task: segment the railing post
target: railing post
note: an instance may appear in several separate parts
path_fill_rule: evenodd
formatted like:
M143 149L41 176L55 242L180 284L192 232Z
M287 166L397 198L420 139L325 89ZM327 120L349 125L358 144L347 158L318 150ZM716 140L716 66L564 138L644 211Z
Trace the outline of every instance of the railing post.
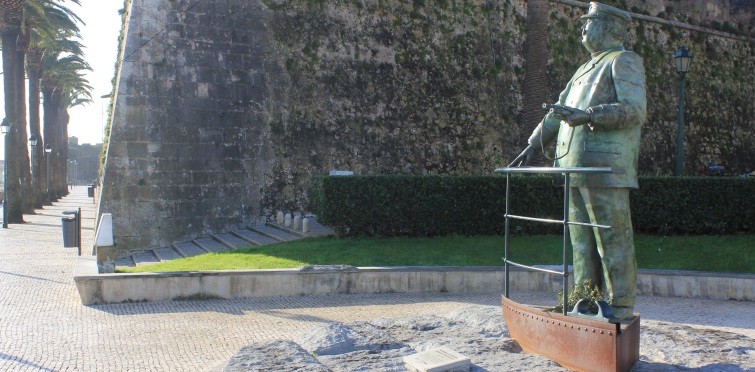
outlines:
M569 203L570 173L566 172L564 174L564 194L563 215L564 213L563 224L563 307L562 311L563 315L567 315L568 297L568 263L567 258L568 244L570 243L569 220Z
M509 298L509 266L508 261L509 253L509 205L510 183L510 173L506 173L506 184L505 207L505 220L504 255L504 270L505 274L504 287L504 294L506 298Z

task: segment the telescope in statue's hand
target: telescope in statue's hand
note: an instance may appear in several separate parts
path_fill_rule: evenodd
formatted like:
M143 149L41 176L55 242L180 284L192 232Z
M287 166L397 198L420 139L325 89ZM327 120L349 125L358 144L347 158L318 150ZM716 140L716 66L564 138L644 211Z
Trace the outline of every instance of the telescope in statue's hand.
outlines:
M577 110L568 107L555 104L542 103L542 107L549 110L549 113L551 113L559 119L565 120L572 114Z

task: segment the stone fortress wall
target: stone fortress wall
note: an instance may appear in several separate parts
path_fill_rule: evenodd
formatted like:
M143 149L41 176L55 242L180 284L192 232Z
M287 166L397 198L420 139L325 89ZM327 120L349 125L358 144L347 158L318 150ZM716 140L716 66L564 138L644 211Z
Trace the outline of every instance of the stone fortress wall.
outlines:
M133 0L125 10L128 21L104 173L100 213L113 213L118 256L254 222L259 216L278 209L306 210L310 178L333 169L348 169L360 174L389 173L420 174L486 174L511 160L521 149L537 117L524 102L553 102L577 66L589 57L579 43L579 19L585 3L573 1L517 0ZM686 44L696 57L687 82L687 171L699 174L711 160L737 171L755 169L755 132L753 128L753 64L752 21L743 25L737 37L719 36L648 21L634 21L628 47L645 57L649 92L649 122L644 126L640 172L646 174L669 173L673 166L677 77L670 57L679 45ZM725 16L735 20L752 14L751 6L743 11L738 1L695 3L707 12L685 9L684 2L652 0L605 1L638 13L702 25ZM525 53L528 43L541 48L543 42L526 42L528 30L536 30L547 22L547 50ZM524 89L527 67L544 65L546 73L533 89ZM529 9L545 9L547 16L527 17Z

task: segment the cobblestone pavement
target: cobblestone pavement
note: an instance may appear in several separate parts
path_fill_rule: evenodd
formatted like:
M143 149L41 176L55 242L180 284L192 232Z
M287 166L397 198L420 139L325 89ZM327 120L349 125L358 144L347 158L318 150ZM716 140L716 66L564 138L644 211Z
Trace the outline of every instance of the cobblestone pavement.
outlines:
M60 218L62 211L83 207L83 247L91 247L94 231L94 203L86 195L86 187L76 187L69 196L54 204L25 217L27 223L0 229L0 371L42 370L47 371L89 370L96 371L207 371L220 367L240 348L251 343L276 339L296 339L317 325L330 322L344 322L419 315L443 315L470 304L499 304L500 293L443 294L396 294L309 296L232 300L186 301L82 306L73 281L74 268L77 252L76 248L62 248ZM755 308L751 302L717 301L693 299L640 297L637 309L644 318L736 332L755 338ZM517 293L516 300L533 304L553 301L554 295L546 293Z

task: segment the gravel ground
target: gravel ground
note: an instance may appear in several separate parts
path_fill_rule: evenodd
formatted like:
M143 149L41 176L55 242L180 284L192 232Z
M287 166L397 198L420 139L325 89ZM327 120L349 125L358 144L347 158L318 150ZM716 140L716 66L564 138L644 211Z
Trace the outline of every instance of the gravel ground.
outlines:
M470 304L441 316L422 315L340 323L335 322L318 326L294 341L275 341L253 344L241 349L227 364L225 371L244 371L255 369L295 370L301 368L314 371L408 371L402 357L444 345L470 358L473 371L566 371L556 363L538 355L524 353L515 341L510 338L502 317L500 306ZM717 371L755 371L755 341L750 335L753 323L743 327L739 333L723 330L731 327L720 327L683 324L642 318L641 326L640 359L632 371L673 371L686 370ZM751 322L753 314L749 313L735 319L741 322ZM666 305L655 311L655 318L668 311ZM676 315L683 317L685 312L694 310L682 308Z

